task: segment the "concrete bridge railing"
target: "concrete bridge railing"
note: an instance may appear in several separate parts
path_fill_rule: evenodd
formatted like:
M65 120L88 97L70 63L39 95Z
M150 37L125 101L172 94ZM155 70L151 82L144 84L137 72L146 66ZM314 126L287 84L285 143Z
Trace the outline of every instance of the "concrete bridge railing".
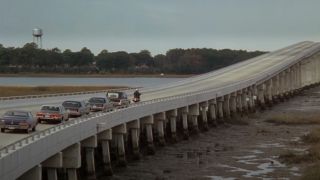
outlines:
M173 96L154 99L131 105L127 108L107 113L99 113L87 118L79 118L34 134L0 149L0 179L9 180L18 178L40 180L42 175L42 167L46 168L48 176L52 179L57 179L57 169L63 168L67 170L68 180L77 179L77 169L81 167L81 151L85 150L86 171L88 175L95 176L95 166L94 149L101 145L105 173L112 174L110 147L117 148L117 164L126 164L126 142L130 140L134 156L139 157L139 150L140 146L139 137L143 131L146 135L147 147L150 153L154 153L155 140L160 145L164 145L166 140L165 135L165 124L169 125L170 138L177 141L177 124L179 120L182 125L184 138L188 137L190 131L199 132L199 122L200 120L204 130L208 129L208 124L222 123L226 120L254 111L258 106L263 109L274 102L288 98L300 91L303 87L315 84L320 81L320 43L305 43L308 49L302 53L298 52L289 57L279 65L267 67L261 72L256 72L244 79L235 82L231 81L218 87L206 88L200 91L186 93ZM246 62L234 66L244 66L250 62ZM213 73L202 78L209 78ZM130 133L130 139L126 135Z

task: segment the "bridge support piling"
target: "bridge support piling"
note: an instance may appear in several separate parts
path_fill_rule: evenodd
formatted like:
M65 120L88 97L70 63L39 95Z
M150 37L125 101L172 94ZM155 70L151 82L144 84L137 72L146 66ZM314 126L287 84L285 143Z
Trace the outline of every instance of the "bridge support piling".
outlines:
M231 93L230 96L230 116L233 118L237 117L236 116L236 111L237 113L236 106L236 93Z
M203 125L203 129L204 131L208 131L209 128L208 125L207 111L208 107L208 102L207 101L200 104L201 110L202 121Z
M188 124L188 114L189 113L186 112L182 113L182 118L183 132L183 137L186 141L189 137Z
M189 115L191 116L192 126L191 128L193 133L197 133L199 132L198 119L199 114L200 116L199 109L199 104L192 104L194 105L190 105L189 108Z
M67 169L67 172L68 180L77 180L77 169L81 167L81 147L80 143L75 143L75 144L70 146L64 150L63 149L62 155L63 153L63 167Z
M267 105L270 107L272 107L273 103L272 105L273 101L273 95L272 91L273 85L273 80L272 78L268 80L266 84L266 93Z
M95 168L94 150L97 146L97 136L95 135L96 136L92 136L86 139L81 142L81 146L85 148L86 166L86 171L89 177L90 178L95 179L96 175Z
M139 137L140 121L138 120L133 120L135 121L130 121L132 122L127 123L127 127L130 132L131 137L131 141L132 147L133 158L137 160L140 159L140 154L139 141Z
M216 109L216 99L212 99L214 100L210 100L209 103L209 112L210 118L209 118L211 123L213 126L217 126L217 122Z
M16 180L42 180L42 166L40 165L38 165L36 166L25 173L20 177Z
M226 119L230 119L231 115L230 114L230 94L228 94L224 96L223 99L224 100L223 103L223 110L224 118Z
M77 169L75 168L68 168L67 170L67 174L68 180L77 180L78 179L77 174Z
M57 180L57 169L63 167L63 157L62 152L59 152L42 163L42 167L48 168L47 169L47 179L50 180Z
M248 102L247 93L247 89L243 89L242 91L241 98L242 110L243 114L246 114L247 116L248 112Z
M223 110L223 106L224 98L222 97L218 97L217 99L218 113L218 121L219 123L223 123L224 114Z
M243 108L242 103L243 105L242 100L242 91L240 90L238 91L237 92L236 102L237 106L237 112L241 115L239 116L243 116Z
M177 122L178 110L176 109L169 111L167 113L168 118L170 122L169 122L170 124L171 138L173 142L177 142L177 130L176 126Z
M47 168L47 179L50 180L58 180L57 171L57 169L55 168Z
M154 116L154 119L156 123L156 127L158 138L158 142L160 146L164 146L166 144L165 141L164 127L166 116L165 112L161 112L163 113L159 113L152 116Z
M114 173L113 172L111 164L110 149L110 148L109 144L112 139L112 129L108 129L98 134L99 141L101 141L102 151L103 163L104 167L104 171L106 175L110 176Z
M146 132L147 140L147 152L150 156L151 155L155 154L155 150L153 136L153 130L154 118L151 114L151 116L147 116L140 119L141 123L144 124Z
M127 131L126 124L122 124L117 126L113 128L112 129L113 137L115 137L116 145L117 145L117 149L118 165L121 166L126 166L127 163L125 153L124 135L125 133L126 135Z
M261 110L265 110L265 95L264 97L265 93L265 84L260 84L262 85L258 86L258 103L260 106Z
M255 111L254 103L253 94L253 88L251 87L249 87L247 91L248 93L248 108L249 112L254 113Z

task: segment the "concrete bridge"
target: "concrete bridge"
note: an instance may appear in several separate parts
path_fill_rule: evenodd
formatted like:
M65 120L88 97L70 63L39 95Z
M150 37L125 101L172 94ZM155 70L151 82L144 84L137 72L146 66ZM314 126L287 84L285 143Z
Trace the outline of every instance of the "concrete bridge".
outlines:
M112 164L125 165L127 153L137 158L140 156L140 141L143 137L150 154L155 153L155 147L165 145L167 139L173 141L177 140L177 136L187 139L190 133L196 133L209 128L209 124L216 124L223 123L255 111L258 108L264 108L294 95L306 87L316 84L320 81L320 43L308 42L301 42L273 52L212 72L190 78L180 82L171 84L165 87L160 87L143 91L143 101L124 109L120 109L107 113L98 113L90 117L78 118L60 125L56 125L38 132L11 142L0 149L0 180L7 180L17 179L38 180L42 179L42 169L46 170L47 179L56 180L58 170L64 169L69 180L77 180L77 171L83 164L88 175L94 176L96 172L95 152L101 155L105 174L112 174ZM111 161L110 154L110 148L116 149L116 160Z

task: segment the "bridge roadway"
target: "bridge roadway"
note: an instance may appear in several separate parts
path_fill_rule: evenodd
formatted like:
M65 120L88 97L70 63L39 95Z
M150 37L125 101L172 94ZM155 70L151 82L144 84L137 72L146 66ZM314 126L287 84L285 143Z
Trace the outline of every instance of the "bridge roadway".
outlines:
M149 90L150 92L142 90L143 94L143 100L145 101L153 99L182 94L213 88L222 87L229 84L254 77L259 74L281 64L291 60L295 56L306 53L304 52L316 44L308 42L303 42L278 51L236 64L227 68L212 72L205 75L194 78L193 82L184 81L184 83L178 83L178 85L167 88L158 88L161 90ZM0 105L0 114L1 114L10 109L26 110L31 111L34 115L39 109L40 105L45 104L60 104L65 100L73 99L76 100L86 100L93 96L106 96L102 92L94 95L90 94L61 97L56 97L42 98L34 100L24 100L26 99L3 101ZM28 136L28 134L20 133L0 133L0 148L20 139ZM36 131L41 131L54 126L54 124L39 124Z
M255 58L215 71L198 76L186 79L176 83L172 83L166 87L164 86L153 89L142 89L143 94L141 100L146 101L162 98L203 91L204 90L216 89L244 81L246 81L262 75L268 76L268 72L278 67L287 66L294 59L299 59L320 48L320 44L311 42L302 42ZM105 94L96 94L94 95L82 95L62 97L44 98L33 100L9 100L4 102L0 102L0 114L9 109L22 109L32 111L34 114L38 109L41 104L60 104L62 101L70 99L83 100L87 99L92 96L105 96ZM17 133L0 133L0 147L5 146L29 135ZM42 124L38 126L37 131L41 131L56 125Z

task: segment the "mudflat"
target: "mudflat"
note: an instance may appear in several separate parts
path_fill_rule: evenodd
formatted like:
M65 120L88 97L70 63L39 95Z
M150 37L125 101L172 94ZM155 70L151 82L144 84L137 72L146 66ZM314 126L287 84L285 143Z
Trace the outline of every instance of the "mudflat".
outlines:
M110 179L217 179L259 179L263 178L268 179L319 179L320 175L317 176L318 168L315 172L310 172L315 166L319 160L319 156L311 154L310 148L314 148L314 143L309 143L304 140L310 132L320 127L320 86L312 89L306 90L300 94L286 101L275 105L262 112L258 112L241 117L224 124L217 127L212 127L206 132L202 132L197 135L191 136L189 140L182 140L175 144L169 144L162 148L157 148L155 156L143 156L141 160L129 162L127 168L123 169L115 169L115 175ZM290 158L299 156L301 159L297 161L291 161Z

